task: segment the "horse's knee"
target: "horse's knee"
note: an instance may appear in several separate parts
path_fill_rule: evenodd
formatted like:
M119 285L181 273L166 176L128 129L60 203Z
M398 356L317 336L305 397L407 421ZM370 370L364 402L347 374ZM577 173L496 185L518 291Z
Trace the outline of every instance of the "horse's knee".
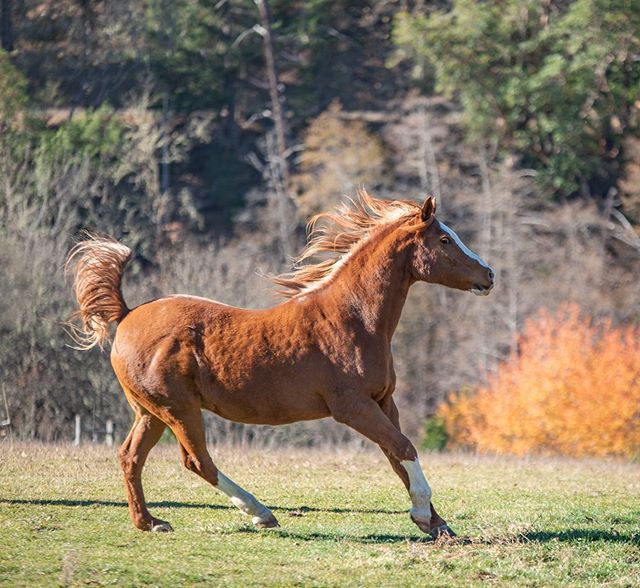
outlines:
M394 446L389 448L390 451L395 458L399 461L412 461L418 458L416 449L408 438L402 436L402 439L398 439L394 444Z
M402 460L412 460L417 459L418 455L415 448L411 442L407 440L407 442L402 451L403 455Z

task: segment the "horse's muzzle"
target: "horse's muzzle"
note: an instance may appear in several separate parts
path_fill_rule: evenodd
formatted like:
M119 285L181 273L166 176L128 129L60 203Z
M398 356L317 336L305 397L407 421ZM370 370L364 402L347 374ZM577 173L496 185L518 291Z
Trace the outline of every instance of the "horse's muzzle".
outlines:
M480 296L486 296L490 293L494 286L495 282L495 273L491 268L487 268L487 282L480 284L476 284L469 290L474 294Z

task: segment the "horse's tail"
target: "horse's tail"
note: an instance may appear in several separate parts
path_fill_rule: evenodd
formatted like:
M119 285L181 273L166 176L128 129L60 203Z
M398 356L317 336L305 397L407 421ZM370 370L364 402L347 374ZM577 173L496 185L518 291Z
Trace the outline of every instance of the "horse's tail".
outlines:
M71 320L67 325L78 349L87 350L97 346L103 349L105 341L110 341L109 327L110 322L120 322L129 311L122 294L121 285L123 271L132 255L132 251L126 246L111 238L87 234L88 238L75 245L69 253L65 266L66 271L72 271L74 278L73 288L80 308L72 315ZM73 323L74 319L79 319L80 325Z

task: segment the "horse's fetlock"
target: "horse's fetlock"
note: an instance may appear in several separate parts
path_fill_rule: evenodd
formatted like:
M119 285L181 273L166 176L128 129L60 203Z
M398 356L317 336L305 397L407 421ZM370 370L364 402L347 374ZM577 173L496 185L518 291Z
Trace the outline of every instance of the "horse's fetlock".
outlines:
M426 533L430 533L431 529L431 524L432 518L430 509L421 508L413 507L410 512L410 518L422 531Z
M152 520L151 518L135 514L137 515L132 515L132 521L135 527L140 530L145 531L150 531L152 527Z

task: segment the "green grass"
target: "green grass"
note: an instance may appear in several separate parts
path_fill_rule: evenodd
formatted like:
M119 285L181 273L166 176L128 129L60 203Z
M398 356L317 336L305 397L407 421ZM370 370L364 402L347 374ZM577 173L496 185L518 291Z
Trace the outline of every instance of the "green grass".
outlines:
M41 446L0 444L0 586L142 586L465 586L485 583L506 586L640 586L640 465L615 462L485 458L462 455L424 455L422 460L435 493L435 506L463 538L450 543L430 541L409 521L406 492L381 456L376 453L321 451L296 452L219 449L214 453L219 467L271 507L282 525L279 529L255 531L247 518L228 504L226 498L180 466L176 447L159 447L152 452L145 474L145 489L152 513L171 522L176 531L171 534L138 533L130 524L115 451L100 447Z

